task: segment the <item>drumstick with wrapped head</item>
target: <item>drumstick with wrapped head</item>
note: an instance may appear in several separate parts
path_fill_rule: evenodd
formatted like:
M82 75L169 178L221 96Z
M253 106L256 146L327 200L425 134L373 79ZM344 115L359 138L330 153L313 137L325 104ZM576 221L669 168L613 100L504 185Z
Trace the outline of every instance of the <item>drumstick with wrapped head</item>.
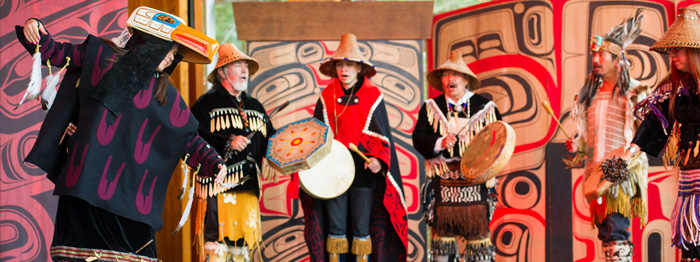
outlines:
M349 149L355 152L362 157L365 162L365 163L370 164L372 161L359 150L353 143L349 143L348 148L349 146ZM373 170L372 172L374 172Z
M568 139L570 139L570 137L563 127L563 126L559 120L554 114L552 109L547 100L546 100L542 102L542 105L547 113L553 118L561 129L564 134L567 138Z
M366 163L370 163L371 161L368 157L363 154L353 143L349 143L348 147L353 151L357 153L357 154L361 156Z

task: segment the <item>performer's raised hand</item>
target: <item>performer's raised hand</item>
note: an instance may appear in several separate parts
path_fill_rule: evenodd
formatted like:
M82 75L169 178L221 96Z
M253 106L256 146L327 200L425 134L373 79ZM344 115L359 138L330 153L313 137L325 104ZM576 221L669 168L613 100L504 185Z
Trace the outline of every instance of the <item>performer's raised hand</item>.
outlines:
M225 165L221 164L219 164L218 167L219 167L219 171L215 177L215 183L217 184L222 184L227 174L227 168Z
M25 22L25 24L23 30L25 36L27 40L33 44L37 44L40 40L41 36L41 34L47 34L44 27L41 23L34 19L30 19Z
M444 149L452 148L455 144L457 142L457 138L456 136L452 134L448 134L447 136L443 137L441 147Z
M371 157L370 159L369 157L369 162L365 162L365 166L364 164L365 169L369 169L372 173L379 173L381 170L381 165L379 160L373 157Z
M236 136L231 143L232 148L237 151L240 152L244 150L250 142L250 140L244 136Z

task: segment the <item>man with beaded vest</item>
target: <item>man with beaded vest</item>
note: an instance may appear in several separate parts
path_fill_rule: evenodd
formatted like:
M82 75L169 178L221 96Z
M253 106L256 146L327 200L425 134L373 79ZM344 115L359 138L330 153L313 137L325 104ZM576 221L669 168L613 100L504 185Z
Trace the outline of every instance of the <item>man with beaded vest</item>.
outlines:
M305 238L312 261L326 261L327 256L332 261L338 261L340 255L356 256L358 261L407 261L408 232L406 206L403 195L402 182L385 104L382 92L369 78L377 74L374 66L365 59L353 34L344 34L336 51L329 60L322 63L318 71L331 78L331 83L322 91L314 111L314 117L326 123L333 132L335 139L347 147L353 143L370 160L366 162L357 152L350 150L355 167L355 177L349 189L338 197L326 200L315 199L301 190L300 195L305 218ZM354 239L350 245L349 238Z
M55 66L67 66L67 71L61 83L54 104L49 110L30 153L25 160L40 167L55 186L54 194L59 196L51 253L53 261L143 261L159 261L156 254L155 231L162 228L162 213L167 189L170 179L180 160L185 164L196 169L200 175L212 177L218 170L218 177L223 178L226 169L223 160L197 132L198 124L177 89L169 82L168 77L180 61L210 63L219 43L187 26L181 18L158 10L142 6L135 9L126 22L126 27L120 37L110 40L90 35L80 44L56 41L37 19L28 19L23 27L16 26L17 39L30 53L39 52L43 64L49 62Z
M225 261L225 257L230 257L235 261L249 261L249 249L255 249L261 241L262 233L258 201L260 192L259 172L269 139L275 132L263 105L257 100L246 93L249 77L256 73L259 67L257 61L238 50L234 44L226 43L219 48L219 58L215 68L209 75L207 80L213 84L213 88L200 96L192 106L191 111L200 123L198 133L225 157L228 168L223 187L211 186L211 179L201 178L197 180L198 191L200 199L206 199L206 213L198 212L198 223L203 217L203 231L201 223L197 224L196 234L204 238L204 252L200 252L202 261L207 258L202 255L207 254L209 261ZM232 188L225 187L239 184Z
M646 155L642 153L628 166L632 172L631 177L600 194L590 194L592 184L599 184L601 178L594 175L606 156L619 151L628 146L639 123L635 123L633 112L634 105L646 96L648 88L629 76L629 63L626 58L626 48L641 34L641 9L638 9L634 17L630 17L614 28L605 36L592 36L590 44L592 71L589 75L587 81L580 91L572 111L572 117L578 126L578 134L566 141L566 145L569 151L577 154L575 161L569 162L570 167L585 164L584 182L582 187L591 210L591 223L598 228L598 237L602 242L602 247L607 261L632 261L633 244L628 240L630 233L627 229L630 225L630 218L639 217L644 221L646 216L647 171L648 165Z
M671 216L672 244L681 250L683 261L700 261L700 217L698 200L700 192L700 183L698 177L700 170L700 157L698 157L700 140L700 97L698 93L698 82L700 78L700 19L696 10L689 8L681 8L674 22L662 37L649 49L664 54L669 54L671 62L670 71L659 83L650 96L635 106L636 116L643 116L643 120L623 158L627 159L636 151L640 150L654 156L664 151L663 159L665 166L671 166L678 175L678 189L676 201Z
M459 166L465 150L470 141L466 134L479 132L479 125L467 125L471 121L481 121L485 125L501 119L500 113L493 102L487 98L473 92L480 87L480 82L464 61L459 51L451 51L448 61L428 73L427 80L431 86L443 92L440 96L426 101L420 110L413 134L413 146L425 158L426 182L423 194L426 221L432 230L432 247L430 252L431 261L459 261L462 255L465 261L494 261L494 248L491 242L488 226L496 204L495 189L496 182L495 177L483 184L473 185L466 183ZM470 192L474 192L478 197L467 200L457 200L450 204L439 198L443 182L459 183ZM465 238L467 245L465 253L460 255L456 237Z

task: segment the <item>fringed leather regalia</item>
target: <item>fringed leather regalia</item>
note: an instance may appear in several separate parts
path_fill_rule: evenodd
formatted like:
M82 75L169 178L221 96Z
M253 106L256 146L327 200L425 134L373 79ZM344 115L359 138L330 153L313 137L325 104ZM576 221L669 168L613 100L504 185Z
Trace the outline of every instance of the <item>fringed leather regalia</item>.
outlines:
M213 88L199 97L191 109L195 117L200 123L198 133L224 156L228 170L222 185L217 185L212 177L196 176L196 193L198 201L195 224L196 246L199 252L199 261L250 261L251 257L248 251L257 249L262 240L261 217L259 207L260 185L260 173L269 138L275 131L263 105L256 99L249 96L245 91L241 91L238 96L232 95L220 82L225 81L233 89L232 82L240 82L240 76L252 76L258 69L257 61L242 53L233 44L225 43L220 47L218 61L215 69L210 73L208 80L213 83ZM234 150L232 144L236 136L248 137L250 142L241 153ZM238 74L229 73L219 74L236 68L225 69L227 65L239 68ZM243 62L247 63L247 71L241 68ZM222 74L226 77L239 79L223 79ZM242 62L236 65L230 63Z
M578 151L573 161L565 161L569 167L576 167L585 164L584 180L582 186L583 193L589 203L592 225L598 229L598 238L601 242L607 261L632 261L632 244L629 240L629 229L631 218L638 217L645 223L647 208L647 176L648 162L645 153L638 154L626 163L631 174L629 178L617 180L601 175L612 162L606 161L611 155L620 154L629 146L637 125L633 113L634 105L648 94L648 87L641 85L629 75L630 64L626 57L626 49L641 33L642 9L638 9L635 15L624 20L621 24L614 27L604 36L594 35L590 41L591 62L600 66L590 73L576 100L571 113L572 118L578 127L578 133L569 142L577 144Z
M633 113L634 104L646 96L644 90L649 89L633 80L625 96L621 96L615 92L597 92L591 100L590 106L577 102L572 111L572 119L578 123L578 130L579 155L585 156L585 162L584 185L589 179L600 180L600 178L592 175L601 162L614 150L618 148L626 148L630 143L636 126ZM631 261L633 255L632 251L633 245L628 239L629 235L627 228L630 224L630 218L639 217L645 223L647 212L647 178L648 160L643 152L629 163L630 178L618 184L613 185L600 197L596 199L588 199L591 216L591 224L599 230L598 238L602 241L602 248L606 256L607 261ZM583 186L584 193L590 190ZM595 85L602 85L601 81Z
M635 103L645 98L648 87L641 85L633 78L625 97L609 92L597 92L588 106L585 102L576 102L572 111L572 119L578 124L578 133L576 137L579 144L579 152L585 156L585 170L584 180L588 179L597 163L603 161L608 153L617 148L629 145L636 130L635 118L633 112ZM620 190L608 190L601 200L590 201L591 225L600 224L609 214L618 213L627 218L640 217L644 222L647 212L647 175L648 163L646 154L642 153L636 160L639 164L629 164L637 168L630 170L633 177L613 187ZM602 85L602 80L596 82L596 86Z
M461 158L471 139L486 125L501 119L500 113L493 102L478 94L467 92L463 103L457 105L448 103L444 94L425 102L420 111L413 135L414 148L425 157L426 184L423 190L423 202L425 210L426 223L433 229L432 256L436 259L440 257L454 257L459 255L456 235L467 239L466 261L492 261L494 248L490 240L490 234L488 226L493 214L497 199L495 190L496 184L494 178L483 184L469 185L460 171ZM444 150L436 151L436 141L448 132L459 136L459 140L454 146ZM468 192L468 194L452 194L448 192Z
M262 233L258 201L260 190L259 174L268 139L275 131L262 105L255 99L250 97L244 92L240 94L240 99L230 95L221 84L217 83L213 88L201 96L192 107L192 112L200 122L199 133L203 138L213 145L215 149L223 154L227 164L228 172L222 186L215 183L213 178L198 176L196 180L196 194L198 198L198 205L195 234L199 237L198 247L202 250L205 241L218 241L223 242L226 238L233 242L243 237L244 241L238 243L239 248L246 245L252 250L258 247ZM236 135L248 136L251 132L255 132L245 150L241 152L236 152L229 146ZM232 189L225 186L239 184Z

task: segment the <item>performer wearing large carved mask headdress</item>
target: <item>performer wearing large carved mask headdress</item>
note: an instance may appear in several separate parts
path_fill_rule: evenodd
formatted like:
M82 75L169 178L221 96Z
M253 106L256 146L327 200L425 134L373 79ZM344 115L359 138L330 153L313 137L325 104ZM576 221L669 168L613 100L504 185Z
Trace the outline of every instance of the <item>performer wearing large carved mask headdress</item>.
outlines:
M36 143L25 160L41 168L55 185L54 194L59 196L51 254L54 261L89 261L97 259L101 261L158 261L156 254L155 231L162 228L162 213L167 187L171 177L180 160L205 176L222 178L226 170L224 161L197 133L198 124L178 91L168 80L168 76L180 61L210 63L219 43L187 26L181 18L147 7L138 7L130 16L123 35L110 41L90 35L79 45L55 41L38 19L28 19L23 27L17 26L16 31L20 43L31 53L40 52L42 65L49 61L54 66L67 66L67 72L37 137Z

